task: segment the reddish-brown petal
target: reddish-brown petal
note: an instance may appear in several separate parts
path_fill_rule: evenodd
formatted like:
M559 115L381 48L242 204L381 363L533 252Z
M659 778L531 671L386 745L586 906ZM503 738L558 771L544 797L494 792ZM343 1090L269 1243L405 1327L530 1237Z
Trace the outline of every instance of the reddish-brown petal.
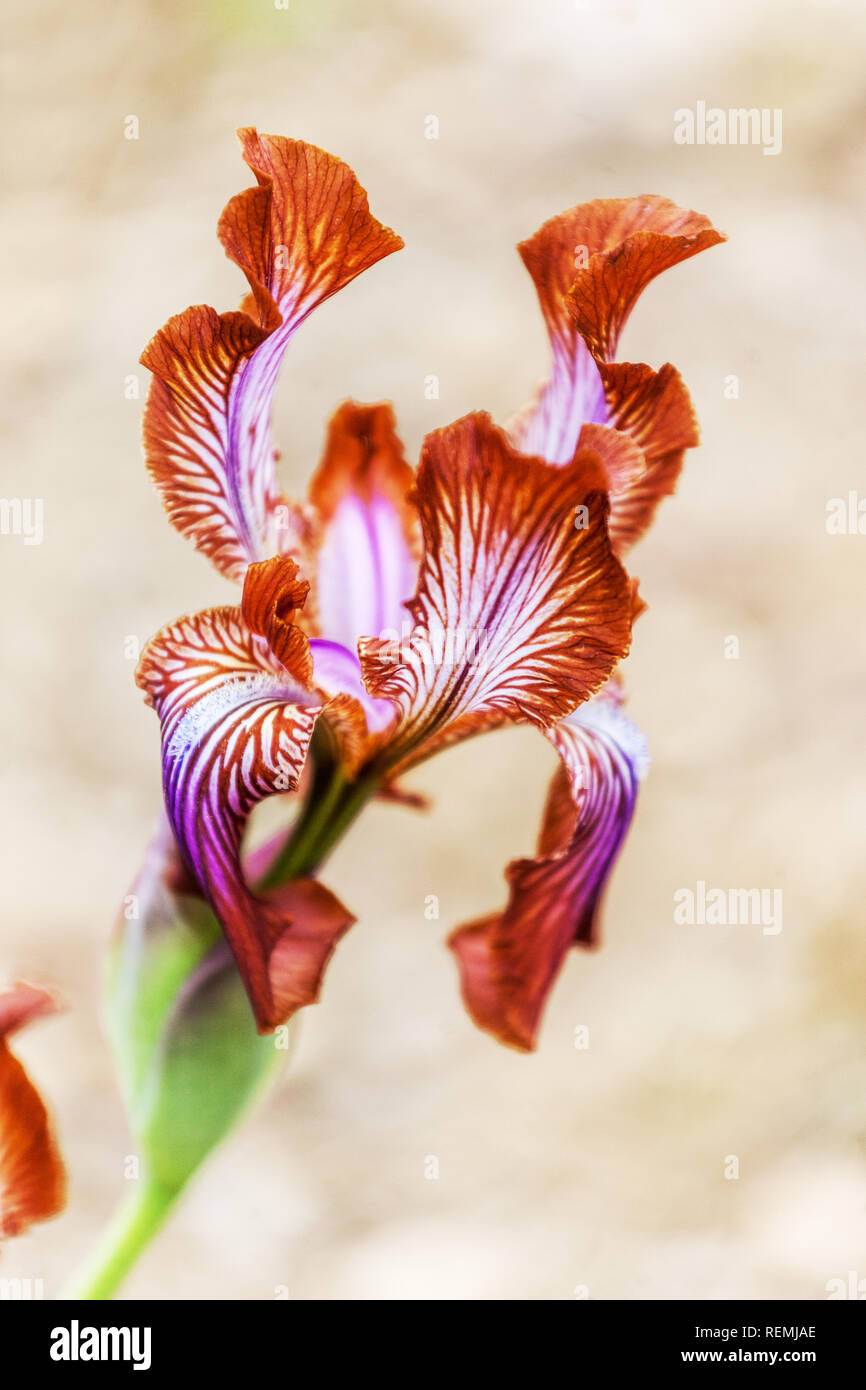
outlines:
M244 620L252 632L266 640L273 654L286 670L301 686L308 687L312 676L313 662L309 640L297 624L296 615L305 603L310 587L309 583L298 579L298 565L288 556L277 556L250 566L245 574L241 608Z
M64 1207L66 1188L65 1171L45 1106L21 1064L10 1051L8 1040L15 1031L37 1018L55 1011L58 1007L55 997L45 989L25 984L19 984L0 994L0 1239L22 1234L31 1224L55 1216Z
M578 452L581 456L594 455L604 476L611 508L607 523L614 550L618 547L613 542L613 515L615 500L634 491L640 484L646 471L645 456L640 448L627 433L607 426L589 423L582 427L578 442Z
M360 636L380 637L390 628L398 632L407 616L405 603L415 591L420 544L418 514L407 498L414 479L396 431L393 408L387 404L362 405L349 400L340 406L331 419L322 459L310 485L310 501L320 521L316 567L316 618L319 632L355 653Z
M397 804L413 810L424 811L430 809L431 801L427 795L407 788L403 782L396 780L384 784L377 793L377 798Z
M310 644L313 657L312 685L329 699L328 720L333 724L331 714L337 707L337 702L343 702L344 711L351 710L351 723L356 723L368 751L372 752L395 721L395 709L388 700L375 700L369 694L363 682L360 662L356 653L339 644L325 639L313 638ZM344 748L342 756L349 766L356 765L351 748Z
M169 819L188 866L223 927L247 989L261 1030L266 1031L285 1021L283 966L278 984L272 976L271 960L277 944L294 928L280 902L255 894L246 883L241 865L241 843L252 808L267 797L296 788L322 702L297 684L263 639L250 631L239 608L220 608L182 619L164 629L146 646L135 677L161 720L164 799Z
M272 891L268 899L292 925L277 938L270 955L269 972L276 1017L288 1018L300 1008L318 1001L325 969L339 941L356 919L330 891L313 878L300 878Z
M536 858L516 860L508 868L509 899L506 909L457 929L449 940L459 965L464 1002L476 1025L518 1050L531 1050L535 1045L543 1007L572 944L595 944L601 897L630 825L647 753L643 736L618 710L615 689L611 688L547 732L563 762L550 787Z
M671 364L665 364L658 372L642 364L604 363L601 367L612 428L625 433L643 453L645 466L641 474L626 484L612 487L609 527L614 550L621 555L646 532L662 498L673 493L681 470L685 450L699 445L699 433L696 419L688 392L679 374Z
M242 191L231 199L220 216L217 232L227 256L244 272L250 285L250 294L242 301L241 309L268 333L281 325L282 316L270 287L274 277L271 267L277 242L273 235L273 190L268 182Z
M577 269L568 294L569 309L579 332L597 360L609 361L615 354L619 336L640 293L658 274L725 239L703 215L679 207L670 200L653 194L631 199L602 199L583 205L570 227L577 240L589 248L588 264Z
M698 443L696 427L689 397L677 373L668 365L654 373L649 367L611 363L623 325L641 291L657 273L724 239L704 217L653 195L634 199L602 200L578 206L549 220L519 250L535 284L551 341L553 360L552 376L533 401L509 421L509 433L519 448L561 464L570 461L584 424L605 424L628 433L647 458L642 477L611 495L611 535L618 554L644 532L661 497L674 489L685 449Z
M376 744L376 740L370 733L364 703L343 690L329 697L323 709L320 728L330 736L334 751L349 777L353 777Z
M219 315L209 306L195 306L170 319L151 341L140 359L153 376L143 417L143 443L148 472L159 490L171 523L230 578L240 579L248 563L291 543L292 535L290 508L279 492L267 424L270 397L264 403L264 418L238 429L241 380L269 343L268 335L242 312Z
M245 273L258 303L263 289L284 318L288 312L296 322L381 259L404 246L403 240L371 215L366 194L349 166L326 151L298 140L258 133L253 127L238 130L243 156L260 185L230 200L220 220L218 232L228 254Z
M533 281L550 340L553 361L550 379L539 390L536 397L508 423L509 433L516 445L524 452L561 464L571 462L581 428L585 422L606 423L606 410L603 389L597 366L581 337L569 308L567 293L574 281L578 262L588 252L580 240L582 207L575 207L545 222L532 237L519 244L517 249Z
M407 500L414 476L397 433L393 407L388 401L365 405L349 399L340 405L331 418L322 458L310 484L309 495L322 520L331 523L340 504L349 496L358 497L367 507L380 497L386 499L398 514L401 526L407 538L417 542L417 513Z
M377 731L383 726L375 721L376 703L370 699L363 685L357 655L330 642L314 639L312 643L297 623L310 586L297 578L297 566L291 558L277 556L249 567L245 577L241 612L250 631L266 641L272 653L301 688L321 693L323 732L331 734L336 752L350 775L354 774L374 744L368 736L368 724ZM382 702L388 723L393 718L393 708L386 702Z
M280 496L270 432L271 403L282 358L293 332L313 309L402 242L370 214L366 196L349 167L312 145L240 131L243 151L260 184L230 200L217 229L228 254L244 271L252 288L239 313L220 315L206 306L196 306L175 317L158 332L141 358L154 375L144 417L145 456L172 522L230 578L241 579L247 565L277 553L300 553L304 547L307 522L304 512Z
M561 469L517 453L488 417L479 413L433 433L425 439L415 492L426 546L417 595L409 606L414 626L408 640L395 643L367 640L360 644L366 685L374 696L393 700L403 720L391 746L395 760L418 759L458 735L502 719L529 720L545 727L557 721L600 688L630 646L631 590L627 577L611 551L606 530L606 481L594 450L579 453L570 467Z

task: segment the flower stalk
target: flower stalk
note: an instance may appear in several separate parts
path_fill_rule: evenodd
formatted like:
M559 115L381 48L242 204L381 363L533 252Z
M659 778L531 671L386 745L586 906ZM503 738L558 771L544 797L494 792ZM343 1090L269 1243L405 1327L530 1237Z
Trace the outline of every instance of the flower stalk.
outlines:
M117 1210L89 1258L60 1294L61 1299L94 1301L111 1299L139 1258L163 1225L183 1189L171 1190L149 1177L143 1177Z
M288 840L258 883L259 891L267 891L305 875L314 874L322 865L329 854L378 789L381 775L373 764L354 780L347 777L344 767L326 754L317 755L315 734L311 756L314 760L314 774L310 790Z

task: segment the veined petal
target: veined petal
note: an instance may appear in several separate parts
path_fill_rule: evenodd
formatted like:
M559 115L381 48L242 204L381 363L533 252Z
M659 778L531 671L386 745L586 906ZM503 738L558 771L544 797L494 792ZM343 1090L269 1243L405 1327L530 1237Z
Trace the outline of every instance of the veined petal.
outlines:
M306 520L301 510L286 502L278 489L270 430L271 403L282 358L293 332L309 312L403 242L370 215L366 195L347 165L307 144L243 130L240 134L244 156L259 184L231 199L217 228L227 253L246 274L252 290L239 313L220 315L206 306L196 306L173 318L156 335L140 359L154 375L144 415L143 431L146 462L174 525L230 578L241 579L247 565L273 554L298 552L305 538Z
M576 276L578 260L586 253L580 238L582 206L546 221L534 236L519 244L517 249L535 285L550 341L553 361L550 380L540 389L536 398L508 423L508 432L518 449L560 464L569 463L574 456L580 431L584 423L607 423L608 416L603 384L594 357L581 337L566 296Z
M243 618L251 632L265 639L272 655L303 686L309 686L313 666L309 640L294 620L307 599L310 583L298 579L298 567L291 557L276 556L250 566L245 575L241 609Z
M271 652L305 689L313 687L325 697L323 716L335 740L339 753L350 773L356 770L364 754L368 728L383 728L393 717L393 710L387 702L372 702L362 684L358 658L337 644L314 639L312 643L298 623L310 589L309 582L297 579L297 566L290 556L277 556L249 567L245 577L242 604L243 617L252 632L264 638Z
M563 761L551 784L538 845L538 858L513 861L506 872L510 896L505 910L458 928L448 940L459 965L464 1003L476 1024L510 1046L523 1050L534 1048L544 1005L571 945L595 945L602 893L632 821L640 778L648 762L645 737L621 712L611 685L604 693L546 732Z
M56 1011L58 1007L55 997L46 989L22 983L0 993L0 1240L20 1234L32 1224L56 1215L65 1205L66 1175L45 1106L23 1067L10 1051L9 1040L14 1032L36 1019Z
M644 469L631 479L614 482L610 490L611 513L609 523L612 543L617 554L624 554L647 530L663 497L673 493L682 467L685 449L698 446L699 436L697 422L688 392L679 374L671 364L665 364L658 372L642 364L604 363L600 368L604 383L611 427L629 438L643 454Z
M149 474L159 490L171 523L230 578L240 579L249 563L290 544L290 526L280 527L282 505L266 421L238 440L235 429L240 383L255 361L259 371L266 358L256 354L269 343L268 333L239 311L220 315L208 306L195 306L173 317L152 339L140 360L153 374L143 418L143 446Z
M575 207L549 220L518 249L535 284L553 348L552 378L533 401L509 422L509 434L520 449L562 464L571 460L584 424L605 424L627 433L646 455L646 467L638 484L611 492L611 533L617 553L635 541L648 525L660 498L674 489L685 449L698 443L696 424L688 395L679 376L669 363L656 373L646 366L612 363L620 333L641 291L661 271L725 239L704 216L682 209L666 199L650 196L633 199L600 200Z
M283 630L298 595L293 561L283 558L284 595L281 599L271 562L251 567L245 584L243 608L215 608L165 627L146 647L135 677L161 719L164 793L168 817L187 864L222 925L249 994L261 1032L283 1023L299 1005L314 1000L312 960L323 962L352 919L344 912L330 913L327 926L299 923L292 894L256 895L246 884L241 865L241 841L251 810L266 797L296 788L322 701L299 679L306 667ZM288 670L264 639L269 635L283 654L291 654L294 669ZM293 959L300 966L295 976L289 968Z
M627 433L607 426L589 423L582 427L578 441L578 452L582 454L590 451L594 454L603 474L610 505L608 528L614 550L619 553L613 538L613 517L615 501L631 494L640 486L647 468L645 456L640 448Z
M355 653L360 636L397 636L407 616L405 603L415 592L420 551L420 532L417 512L407 499L414 477L396 433L393 409L387 404L364 406L350 400L342 404L331 419L323 456L310 488L310 500L320 522L316 571L316 615L319 630L328 638Z
M631 199L599 199L572 211L580 215L573 218L570 228L590 253L587 263L577 270L568 293L569 309L579 333L596 359L605 362L614 357L619 337L639 294L657 275L725 239L705 216L680 207L668 199L653 194Z
M605 481L594 450L580 454L563 470L515 452L487 415L476 413L426 437L415 492L426 546L418 590L409 607L414 627L408 639L397 643L366 639L359 644L365 683L372 696L393 700L403 719L391 746L396 761L414 760L492 720L529 720L546 728L599 690L629 647L631 622L631 584L612 553L607 535Z
M285 137L261 135L252 127L238 130L244 160L257 178L258 188L245 191L230 200L219 222L219 235L227 253L244 272L258 304L267 308L259 317L269 318L268 299L278 310L285 330L287 321L294 327L313 309L383 257L403 247L402 239L370 214L367 196L347 164L315 146Z

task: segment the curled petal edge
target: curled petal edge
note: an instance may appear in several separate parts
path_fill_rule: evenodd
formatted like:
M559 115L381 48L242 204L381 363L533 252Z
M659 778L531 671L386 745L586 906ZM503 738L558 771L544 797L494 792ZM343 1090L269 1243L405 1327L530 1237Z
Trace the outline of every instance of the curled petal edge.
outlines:
M612 688L546 733L563 760L550 786L536 858L514 860L506 871L510 897L504 911L478 919L453 931L448 943L457 960L464 1003L475 1024L504 1044L523 1052L535 1049L544 1006L571 946L597 944L602 896L633 819L639 781L646 769L647 757L644 736L620 713L616 689Z

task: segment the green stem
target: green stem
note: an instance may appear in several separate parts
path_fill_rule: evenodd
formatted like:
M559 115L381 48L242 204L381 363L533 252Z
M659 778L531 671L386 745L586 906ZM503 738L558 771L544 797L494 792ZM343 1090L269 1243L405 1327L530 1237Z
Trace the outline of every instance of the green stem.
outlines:
M288 841L258 885L260 890L266 890L317 870L348 827L377 789L380 777L371 769L353 782L348 782L341 768L337 767L332 772L324 790L320 791L317 779Z
M145 1177L116 1212L91 1258L60 1295L61 1299L80 1300L109 1300L160 1227L180 1194L180 1190L170 1190Z

